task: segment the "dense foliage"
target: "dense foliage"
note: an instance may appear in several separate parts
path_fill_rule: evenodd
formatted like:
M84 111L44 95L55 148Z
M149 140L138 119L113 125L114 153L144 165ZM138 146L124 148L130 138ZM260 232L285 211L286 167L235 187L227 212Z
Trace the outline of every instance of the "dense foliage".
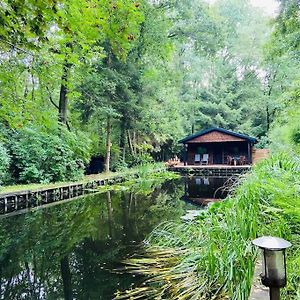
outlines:
M10 158L8 154L8 152L4 145L1 142L0 144L0 184L2 184L2 182L7 180L9 164L10 164Z
M74 134L62 128L50 131L45 131L34 128L27 128L25 127L14 132L10 138L10 142L9 147L13 164L11 167L11 172L16 181L27 182L53 182L76 179L82 176L84 165L89 159L88 155L89 151L88 145L83 137Z
M275 74L278 74L274 82L274 88L278 90L276 102L281 109L277 111L277 115L276 122L273 124L270 136L273 142L273 148L288 151L293 150L299 153L299 137L300 129L299 125L300 115L300 104L299 100L300 92L300 74L299 70L300 64L299 54L300 46L300 27L299 12L300 10L298 1L291 0L282 2L282 10L275 24L275 29L267 46L268 54L267 58L269 62L273 64Z
M219 126L256 136L264 147L268 142L267 134L276 114L283 109L282 89L287 89L298 74L290 55L297 61L297 56L285 48L289 42L296 48L293 31L297 30L297 19L286 1L282 15L276 24L265 55L263 49L266 40L271 33L270 18L246 1L238 0L208 2L204 1L131 1L82 0L78 1L2 1L0 16L0 41L2 52L0 59L0 122L6 132L1 138L6 148L13 149L7 136L15 136L15 131L19 132L31 128L33 136L40 136L56 127L66 127L73 135L80 136L84 133L87 143L91 145L86 156L95 156L103 160L107 171L152 160L165 160L181 152L177 142L182 136L210 126ZM75 174L60 169L58 156L52 162L55 175L48 175L49 171L36 170L25 163L18 163L18 169L10 178L17 181L40 181L73 178ZM66 156L71 157L71 152L77 153L73 143L66 142ZM53 140L44 143L55 143L56 136L60 140L59 129L52 131ZM27 154L27 160L34 160L37 152L24 150ZM12 152L11 170L15 169L16 163ZM77 166L82 174L87 161ZM286 23L284 17L294 19ZM61 156L62 164L67 159ZM290 69L286 77L287 65ZM49 152L42 155L53 155Z

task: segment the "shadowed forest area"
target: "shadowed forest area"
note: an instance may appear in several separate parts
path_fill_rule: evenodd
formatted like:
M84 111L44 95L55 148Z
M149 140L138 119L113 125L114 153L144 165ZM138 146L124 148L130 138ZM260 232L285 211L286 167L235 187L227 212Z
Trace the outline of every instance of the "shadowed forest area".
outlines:
M92 159L94 171L116 170L155 160L166 160L175 155L181 156L181 149L177 142L184 136L212 126L221 127L258 137L258 147L268 147L271 140L275 146L290 149L290 144L297 144L299 140L298 112L299 68L299 7L297 1L281 1L278 14L271 17L261 9L244 0L216 1L131 1L82 0L54 1L33 0L17 1L1 1L0 18L1 25L0 38L1 49L0 70L1 181L6 184L71 180L81 177Z

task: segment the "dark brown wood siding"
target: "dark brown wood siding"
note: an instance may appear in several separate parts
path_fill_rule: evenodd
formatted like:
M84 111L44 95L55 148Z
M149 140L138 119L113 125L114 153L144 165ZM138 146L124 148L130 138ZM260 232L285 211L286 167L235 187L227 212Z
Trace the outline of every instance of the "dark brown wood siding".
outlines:
M189 165L195 165L195 154L199 154L199 148L202 148L203 151L209 155L209 164L226 164L226 158L228 155L233 156L246 156L248 164L251 162L251 154L249 158L248 151L248 141L233 141L235 142L229 141L231 142L216 142L206 143L208 142L200 143L192 143L188 144L187 163ZM252 146L250 145L250 151L252 151Z

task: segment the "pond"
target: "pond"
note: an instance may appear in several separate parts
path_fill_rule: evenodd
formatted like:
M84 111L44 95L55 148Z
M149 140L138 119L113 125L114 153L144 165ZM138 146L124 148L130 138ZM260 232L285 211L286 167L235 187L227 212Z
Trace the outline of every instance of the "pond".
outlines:
M144 182L137 184L129 190L108 191L89 195L26 213L0 219L0 299L113 299L114 293L118 290L124 290L141 279L119 272L120 262L125 258L136 253L139 249L141 241L161 222L170 220L182 222L181 218L189 211L204 209L201 205L218 198L224 198L227 194L220 188L229 178L218 178L188 177L173 180Z

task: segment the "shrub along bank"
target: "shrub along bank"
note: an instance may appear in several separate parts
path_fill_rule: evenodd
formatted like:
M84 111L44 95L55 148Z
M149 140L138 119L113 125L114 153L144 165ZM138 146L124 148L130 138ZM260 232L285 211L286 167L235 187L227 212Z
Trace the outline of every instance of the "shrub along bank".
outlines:
M32 127L25 127L14 131L10 130L5 131L3 143L0 144L0 153L1 155L0 164L1 175L0 179L4 184L23 183L45 183L79 179L83 176L85 167L90 157L89 144L83 136L70 132L62 127L55 126L50 129L43 128L43 130Z
M9 193L26 191L31 190L31 191L43 189L43 190L56 188L69 185L73 183L85 183L92 182L97 180L106 179L110 179L112 180L117 177L121 177L125 179L125 182L121 185L115 184L106 186L100 189L103 190L109 190L113 189L124 188L124 184L126 183L126 187L132 184L139 182L139 184L146 183L150 180L163 180L176 178L179 176L172 172L168 171L164 163L156 162L158 163L147 163L137 166L133 168L123 168L122 170L115 172L109 172L84 176L84 177L77 181L63 181L52 183L38 183L28 184L12 185L0 187L0 193Z
M242 177L238 184L233 188L233 192L225 201L214 204L199 217L196 221L188 223L165 223L156 228L146 242L146 246L141 256L127 261L127 267L130 272L147 275L146 280L143 285L125 293L117 292L116 299L147 299L151 298L164 299L233 299L240 300L247 299L251 288L255 259L257 253L250 242L259 235L272 235L282 237L292 242L293 246L287 253L288 271L289 276L288 285L284 292L283 299L299 299L300 293L300 190L300 165L296 158L292 158L281 153L262 162L254 168L252 172Z

